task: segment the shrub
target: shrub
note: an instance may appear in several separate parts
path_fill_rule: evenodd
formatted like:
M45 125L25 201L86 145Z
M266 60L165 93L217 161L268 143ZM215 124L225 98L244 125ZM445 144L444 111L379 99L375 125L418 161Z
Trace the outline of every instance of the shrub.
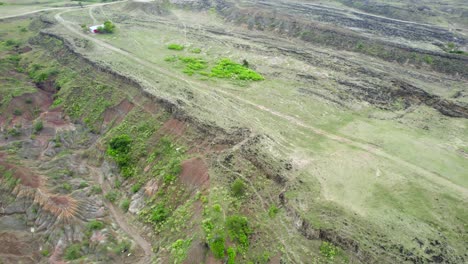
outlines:
M90 230L100 230L104 228L104 223L100 221L96 220L91 220L91 221L87 223L87 228Z
M235 264L236 262L235 263L236 253L236 249L231 247L230 246L227 250L228 260L227 259L227 264Z
M22 115L22 111L20 109L16 109L13 111L13 115L17 116L21 116Z
M91 192L95 194L99 194L102 193L102 188L98 185L94 185L93 187L92 185Z
M8 133L8 135L15 137L17 137L21 135L21 131L15 128L10 128L12 129L9 129L7 133Z
M5 178L6 186L8 186L10 188L14 188L20 181L19 179L15 178L12 171L10 169L9 171L3 172L0 176L3 174L4 180Z
M41 252L40 252L42 256L47 257L51 254L50 253L48 249L43 249L45 250L41 250Z
M427 55L425 56L424 56L423 60L428 64L433 64L434 59L432 59L434 58L428 55Z
M17 40L11 39L7 40L5 42L6 47L7 46L17 46L21 45L21 42Z
M72 186L68 183L63 183L62 186L63 189L69 192L70 191L72 190Z
M249 226L249 224L247 218L243 216L238 215L234 215L229 217L228 217L226 221L226 228L229 235L231 239L238 242L243 248L247 248L249 244L248 238L252 231Z
M129 251L131 247L131 243L128 241L125 240L121 242L116 246L117 247L113 250L117 253L121 254Z
M132 193L136 193L141 189L142 185L141 183L137 183L135 184L131 187L131 191Z
M87 182L83 181L81 182L80 183L79 188L81 189L85 188L89 186Z
M171 244L171 253L174 258L174 263L182 263L187 257L187 252L191 244L191 239L184 240L180 239L178 239L178 240Z
M112 191L108 192L105 196L105 198L111 202L115 202L117 200L118 196L118 192L116 191Z
M232 183L231 187L231 191L233 195L237 197L241 197L245 192L245 185L244 181L240 179L237 179Z
M128 211L130 204L130 200L126 198L121 202L120 206L123 211L126 212Z
M103 26L98 27L97 30L100 33L105 33L110 34L114 33L116 26L111 21L107 20L108 21L105 21Z
M163 204L159 204L154 208L152 209L150 217L151 222L152 222L156 224L160 223L166 220L169 215L169 211Z
M321 246L320 247L320 252L322 255L330 260L333 260L334 258L338 253L338 248L334 245L332 243L326 242L322 242Z
M132 141L132 140L129 135L123 134L118 136L117 136L110 140L109 147L107 151L110 156L117 157L121 155L127 154L130 152L130 148Z
M78 259L79 258L82 256L81 253L81 245L79 244L73 244L71 245L65 249L64 256L65 260L69 260L69 261Z
M268 215L272 218L274 218L278 212L279 210L279 208L274 204L272 205L271 205L268 211Z
M129 135L123 134L111 139L107 150L107 154L113 158L116 162L119 167L124 178L128 178L132 176L134 172L134 169L132 165L130 153L131 150L132 140Z
M27 98L25 101L26 104L32 104L33 102L34 101L30 98Z
M42 132L44 125L43 127L43 122L44 121L40 120L36 122L35 121L33 128L33 132L34 134L38 134L41 130Z
M183 45L175 44L169 44L168 47L168 49L173 50L181 51L182 50L185 48Z
M209 244L209 246L214 256L219 259L223 259L225 255L225 239L222 235L218 234L217 233Z
M114 183L114 187L117 189L119 189L120 188L122 184L120 180L116 179Z
M228 78L242 80L248 80L257 81L264 80L264 77L258 73L240 64L234 62L229 59L225 58L220 60L214 68L212 68L210 76L220 78Z

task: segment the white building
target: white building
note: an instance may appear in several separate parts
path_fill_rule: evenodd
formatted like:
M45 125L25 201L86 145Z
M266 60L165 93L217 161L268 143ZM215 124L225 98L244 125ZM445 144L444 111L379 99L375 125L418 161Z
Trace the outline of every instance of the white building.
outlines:
M91 33L98 33L97 29L100 27L104 27L104 25L93 25L95 26L90 26L89 29Z

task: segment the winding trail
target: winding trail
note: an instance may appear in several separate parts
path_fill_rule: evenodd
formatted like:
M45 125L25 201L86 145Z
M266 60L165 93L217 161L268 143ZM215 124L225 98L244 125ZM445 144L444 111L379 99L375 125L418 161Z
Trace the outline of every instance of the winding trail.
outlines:
M310 125L295 117L277 111L240 97L226 90L219 89L215 92L234 100L262 111L282 119L293 125L304 128L313 133L327 138L331 140L351 146L367 152L394 162L415 172L422 176L426 177L431 182L447 187L463 196L466 199L468 199L468 189L458 185L440 175L425 169L388 153L383 150L369 144L358 142L342 136L334 134ZM97 45L126 57L143 66L151 69L159 73L183 82L199 92L208 96L213 96L214 92L205 90L206 84L200 83L196 80L188 79L180 75L160 67L144 59L140 58L129 52L114 46L104 41L95 38L76 29L73 24L63 19L61 15L71 10L56 13L55 19L61 24L70 32L92 42Z

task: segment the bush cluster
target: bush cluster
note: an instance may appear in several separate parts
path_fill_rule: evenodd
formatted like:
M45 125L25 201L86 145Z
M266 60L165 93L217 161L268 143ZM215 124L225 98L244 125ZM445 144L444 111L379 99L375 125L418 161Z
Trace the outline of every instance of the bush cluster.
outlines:
M220 60L215 67L212 68L210 76L220 78L226 78L242 80L248 80L257 81L264 80L264 77L258 73L242 65L232 61L226 58Z
M104 25L97 28L98 33L105 33L109 34L114 33L116 27L115 26L111 21L108 20L104 22Z
M169 44L168 47L168 49L173 50L181 51L182 50L185 48L183 45L175 44Z
M129 135L125 134L122 134L111 139L108 146L107 150L107 154L115 160L121 171L121 173L124 178L130 178L133 174L133 165L132 158L130 154L132 142L133 142Z

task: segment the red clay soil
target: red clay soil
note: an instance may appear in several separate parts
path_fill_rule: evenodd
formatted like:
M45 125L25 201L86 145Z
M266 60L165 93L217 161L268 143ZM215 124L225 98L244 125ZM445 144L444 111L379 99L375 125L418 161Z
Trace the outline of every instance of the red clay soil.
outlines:
M69 125L69 121L67 120L62 112L62 109L58 108L59 109L54 109L50 111L44 112L41 114L40 119L44 121L45 123L53 125L55 127L60 127L64 126Z
M179 137L183 135L187 128L184 122L181 121L173 118L171 118L163 124L161 130L163 133L170 134L174 136Z
M116 123L120 123L129 112L134 108L134 104L129 101L125 99L117 105L113 107L106 110L103 115L104 122L103 124L105 125L115 120Z
M57 206L65 207L69 206L70 202L68 197L66 196L53 196L49 198L51 199L50 200Z
M53 101L52 96L44 91L39 90L35 93L29 93L13 98L5 110L0 117L0 125L4 125L4 124L9 117L13 117L13 124L21 123L22 120L28 121L32 121L34 118L34 111L38 108L42 112L47 111ZM21 116L14 116L13 114L15 110L19 110L22 112ZM25 102L31 99L31 103L27 103Z
M213 255L214 254L208 254L206 258L206 259L205 263L208 264L217 264L224 263L220 260L216 259Z
M182 171L180 177L181 182L187 185L197 187L197 188L204 187L209 187L209 178L208 169L206 163L202 159L197 157L187 160L182 163Z

